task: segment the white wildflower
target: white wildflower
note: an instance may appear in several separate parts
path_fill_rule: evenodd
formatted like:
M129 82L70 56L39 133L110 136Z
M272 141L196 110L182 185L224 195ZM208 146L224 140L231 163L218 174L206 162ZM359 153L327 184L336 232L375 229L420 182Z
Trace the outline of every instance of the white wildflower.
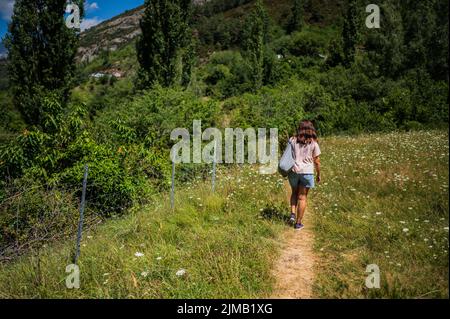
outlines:
M186 270L185 269L181 269L176 272L176 276L180 277L185 275L186 274Z

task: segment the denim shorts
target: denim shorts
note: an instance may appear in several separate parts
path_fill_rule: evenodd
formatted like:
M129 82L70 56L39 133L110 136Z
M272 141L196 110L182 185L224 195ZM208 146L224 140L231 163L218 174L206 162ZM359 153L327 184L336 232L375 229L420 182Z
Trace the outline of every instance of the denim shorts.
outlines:
M288 177L289 183L292 188L296 188L300 186L307 188L314 188L315 184L314 174L298 174L292 171L288 174Z

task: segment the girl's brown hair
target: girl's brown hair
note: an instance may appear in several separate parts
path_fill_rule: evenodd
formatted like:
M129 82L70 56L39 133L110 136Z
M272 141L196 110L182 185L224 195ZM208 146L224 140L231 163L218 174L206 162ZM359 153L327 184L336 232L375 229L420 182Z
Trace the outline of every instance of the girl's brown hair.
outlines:
M297 130L297 142L304 145L305 144L309 144L313 141L318 141L317 133L315 128L312 122L307 120L304 120L300 122L300 123Z

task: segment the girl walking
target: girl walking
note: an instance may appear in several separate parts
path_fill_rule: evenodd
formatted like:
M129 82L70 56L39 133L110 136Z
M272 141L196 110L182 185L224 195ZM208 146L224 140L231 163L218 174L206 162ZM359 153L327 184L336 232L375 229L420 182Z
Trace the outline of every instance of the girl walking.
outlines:
M292 169L288 174L288 178L292 191L290 203L291 205L291 222L295 223L295 230L301 230L304 226L302 222L305 212L307 204L307 197L310 189L315 187L315 181L314 177L316 177L316 182L320 183L321 179L320 170L320 157L321 152L318 142L317 134L312 122L304 120L300 122L299 126L297 130L297 135L289 138L293 146L295 163Z

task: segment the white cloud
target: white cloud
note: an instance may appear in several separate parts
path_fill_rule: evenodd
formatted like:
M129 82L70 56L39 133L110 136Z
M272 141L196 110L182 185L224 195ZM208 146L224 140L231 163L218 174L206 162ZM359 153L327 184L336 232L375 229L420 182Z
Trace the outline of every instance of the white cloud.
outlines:
M1 0L0 3L0 18L5 20L10 22L13 12L15 0ZM93 2L91 3L87 0L85 3L85 8L87 8L87 10L92 11L100 9L100 8L97 2Z
M1 0L0 3L0 18L4 19L5 20L10 21L13 11L15 0Z
M95 17L93 18L89 18L83 19L80 25L80 26L81 31L84 31L94 26L99 24L99 23L103 22L103 20L98 18L99 17Z
M99 9L99 7L97 3L96 2L92 2L94 3L90 4L89 8L94 10Z
M87 11L91 11L98 10L99 8L99 6L97 2L94 2L90 3L89 1L85 1L85 7Z

